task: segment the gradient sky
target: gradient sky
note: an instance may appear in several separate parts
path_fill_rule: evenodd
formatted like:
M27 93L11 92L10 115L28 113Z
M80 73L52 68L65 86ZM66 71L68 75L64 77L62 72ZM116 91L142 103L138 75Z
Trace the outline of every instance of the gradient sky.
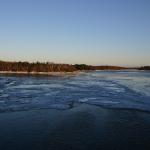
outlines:
M20 61L47 61L61 63L83 63L95 65L121 65L125 66L150 65L150 0L0 0L0 60Z

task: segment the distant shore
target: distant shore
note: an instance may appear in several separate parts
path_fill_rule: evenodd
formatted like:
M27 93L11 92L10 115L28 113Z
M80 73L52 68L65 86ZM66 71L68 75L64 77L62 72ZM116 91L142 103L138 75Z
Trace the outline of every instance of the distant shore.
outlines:
M75 65L69 64L59 64L47 62L35 62L31 63L27 62L12 62L0 61L0 73L7 74L34 74L51 75L58 75L69 74L73 74L78 72L87 71L107 70L124 70L128 69L133 70L133 69L140 70L150 70L150 66L134 67L129 67L113 66L109 65L101 66L97 66L82 64L73 64Z

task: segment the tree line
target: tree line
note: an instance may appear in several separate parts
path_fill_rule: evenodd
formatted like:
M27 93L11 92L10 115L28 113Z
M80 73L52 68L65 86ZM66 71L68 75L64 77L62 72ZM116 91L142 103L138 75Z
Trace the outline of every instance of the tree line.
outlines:
M47 62L45 63L37 62L33 63L25 62L8 62L0 61L0 71L4 71L21 72L29 72L27 73L34 72L71 72L76 71L76 69L73 65L65 64L55 64Z
M73 65L69 64L58 64L46 62L36 62L32 63L26 62L12 62L4 61L0 61L0 71L4 71L19 72L29 72L27 73L34 72L70 72L82 70L116 70L127 69L127 68L115 66L94 66L83 64L77 64Z
M144 67L140 67L139 70L150 70L150 66L142 66Z

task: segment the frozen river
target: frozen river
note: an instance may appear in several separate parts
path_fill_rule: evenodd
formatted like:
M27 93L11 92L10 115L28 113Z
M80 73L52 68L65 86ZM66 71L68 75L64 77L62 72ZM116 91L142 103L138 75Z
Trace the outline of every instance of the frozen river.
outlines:
M100 106L108 108L130 109L134 109L144 111L150 111L150 73L142 71L96 71L94 72L80 73L77 75L69 75L57 77L45 76L8 76L0 75L0 112L15 111L29 110L38 109L47 109L51 108L56 109L69 109L73 107L77 107L82 103Z
M96 71L94 72L80 73L76 75L68 75L56 77L48 76L21 76L1 75L0 78L0 150L101 150L99 149L106 150L149 150L150 146L149 142L150 138L150 73L142 71Z

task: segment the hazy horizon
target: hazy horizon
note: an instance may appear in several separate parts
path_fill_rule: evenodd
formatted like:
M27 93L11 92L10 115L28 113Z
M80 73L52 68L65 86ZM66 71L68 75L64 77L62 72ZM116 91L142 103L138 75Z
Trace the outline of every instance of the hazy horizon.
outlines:
M80 64L82 63L90 65L106 65L129 66L139 66L150 65L150 8L150 1L146 0L75 0L77 1L69 0L6 0L0 2L0 22L1 26L0 31L0 60L9 61L27 61L32 62L39 61L44 62L48 61L56 63Z

